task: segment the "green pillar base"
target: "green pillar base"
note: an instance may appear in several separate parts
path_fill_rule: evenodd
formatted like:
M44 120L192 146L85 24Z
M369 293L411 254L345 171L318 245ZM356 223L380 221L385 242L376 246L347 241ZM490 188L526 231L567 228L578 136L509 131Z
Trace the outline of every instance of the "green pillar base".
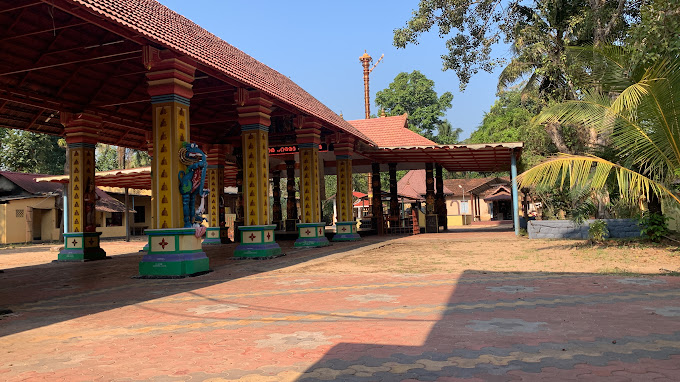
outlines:
M357 221L349 221L347 222L336 222L336 233L332 239L332 240L337 242L342 241L354 241L363 240L360 236L357 231Z
M297 228L299 237L294 243L294 247L322 247L330 245L330 243L325 235L325 222L320 222L318 223L301 223L297 224Z
M145 233L148 237L148 251L139 264L139 271L141 277L168 278L185 277L204 273L210 271L208 258L201 248L201 238L195 236L195 228L180 228L176 229L160 229L146 230Z
M106 259L106 253L100 246L100 238L101 232L84 232L80 233L65 233L64 236L65 244L64 249L59 252L58 257L58 261L62 262L77 261L89 261Z
M221 234L221 228L219 227L208 227L206 230L206 236L202 243L204 245L217 245L222 244L222 241L220 236Z
M277 225L255 225L253 226L243 226L239 227L240 240L241 244L236 248L233 255L235 258L252 259L267 259L277 257L283 255L281 248L275 241L275 235L274 231Z

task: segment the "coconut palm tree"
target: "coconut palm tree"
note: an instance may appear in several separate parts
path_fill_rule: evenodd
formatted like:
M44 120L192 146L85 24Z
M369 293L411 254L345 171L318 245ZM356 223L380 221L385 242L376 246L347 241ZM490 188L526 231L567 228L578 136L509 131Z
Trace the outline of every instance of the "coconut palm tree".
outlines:
M521 186L538 185L585 187L595 191L607 189L608 182L614 184L621 200L637 205L643 198L671 199L680 204L680 200L672 191L672 182L680 176L680 59L662 59L647 68L634 68L629 65L626 52L620 47L607 46L599 48L575 48L570 50L572 59L581 62L581 77L599 85L583 92L577 100L567 101L546 109L535 118L533 122L542 124L556 122L582 125L596 130L607 137L608 144L616 153L617 159L613 161L590 155L558 155L526 171L517 178Z

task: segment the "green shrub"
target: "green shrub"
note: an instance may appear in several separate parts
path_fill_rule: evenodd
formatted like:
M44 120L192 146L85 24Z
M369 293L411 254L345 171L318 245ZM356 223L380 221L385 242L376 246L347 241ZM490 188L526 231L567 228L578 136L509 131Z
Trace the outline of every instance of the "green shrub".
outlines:
M669 235L668 220L666 216L656 213L650 213L645 211L639 220L642 236L654 242L660 242L663 237Z
M605 240L609 236L609 232L607 224L604 220L596 220L591 223L588 230L589 238L594 241L600 242Z

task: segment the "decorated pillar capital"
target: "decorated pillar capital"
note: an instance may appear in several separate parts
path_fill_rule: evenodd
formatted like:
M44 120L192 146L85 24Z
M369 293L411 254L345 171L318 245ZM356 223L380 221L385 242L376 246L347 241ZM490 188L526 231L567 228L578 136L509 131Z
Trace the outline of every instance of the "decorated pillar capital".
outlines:
M226 157L231 151L232 146L230 145L218 144L206 145L206 150L207 160L209 168L215 168L216 166L220 166L224 167L226 161Z
M313 117L298 115L294 120L294 124L296 136L296 141L301 147L312 147L321 143L320 135L322 126L321 122L317 119Z
M170 51L164 50L160 50L146 45L143 50L143 63L149 72L146 74L148 85L147 91L152 98L152 103L175 101L188 104L188 100L192 98L193 94L192 88L196 67L187 57L179 57Z
M351 158L354 152L355 141L353 137L349 137L343 136L338 139L334 144L334 152L337 159L342 159Z
M238 122L241 126L242 130L253 129L255 125L260 129L268 131L268 128L271 124L271 115L273 103L270 97L259 91L249 91L242 88L238 88L234 96L237 104Z
M84 144L89 145L95 145L98 141L98 135L103 123L102 118L94 114L86 113L67 113L65 112L60 115L61 122L64 127L65 137L68 146L73 147Z

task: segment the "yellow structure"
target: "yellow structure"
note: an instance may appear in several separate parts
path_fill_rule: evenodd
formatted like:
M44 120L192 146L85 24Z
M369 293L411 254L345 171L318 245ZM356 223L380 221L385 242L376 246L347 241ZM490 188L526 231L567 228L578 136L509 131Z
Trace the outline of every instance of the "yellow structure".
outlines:
M0 205L0 244L23 243L30 243L35 240L46 241L55 241L59 240L60 217L56 208L54 208L56 199L53 195L52 197L40 197L10 200Z
M240 245L234 250L234 257L263 258L279 256L282 252L280 247L275 241L274 231L277 225L271 225L271 215L269 211L269 132L272 101L263 93L239 88L235 96L237 104L238 118L242 133L243 177L243 195L244 217L245 226L239 227Z
M74 114L68 113L61 113L60 118L64 127L69 154L69 222L68 226L69 232L64 234L65 247L58 255L58 261L79 261L103 259L106 255L99 245L99 240L101 233L96 231L96 204L97 196L95 186L95 162L94 153L98 130L102 124L101 117L85 113Z
M345 137L335 144L335 148L337 173L337 192L336 196L337 210L336 233L333 238L333 241L350 241L359 240L360 236L357 232L357 222L354 218L353 211L353 195L352 172L352 155L354 151L354 139Z
M295 243L295 247L318 247L330 245L325 235L325 223L321 221L319 151L321 124L313 118L307 118L299 117L297 121L296 137L299 149L300 165L301 223L297 225L299 237Z
M206 208L207 222L206 238L202 244L215 244L228 243L228 228L226 227L224 213L225 215L224 206L221 202L224 191L224 166L226 159L226 153L224 145L212 145L207 151L207 155L208 167L206 177L206 186L210 191Z

